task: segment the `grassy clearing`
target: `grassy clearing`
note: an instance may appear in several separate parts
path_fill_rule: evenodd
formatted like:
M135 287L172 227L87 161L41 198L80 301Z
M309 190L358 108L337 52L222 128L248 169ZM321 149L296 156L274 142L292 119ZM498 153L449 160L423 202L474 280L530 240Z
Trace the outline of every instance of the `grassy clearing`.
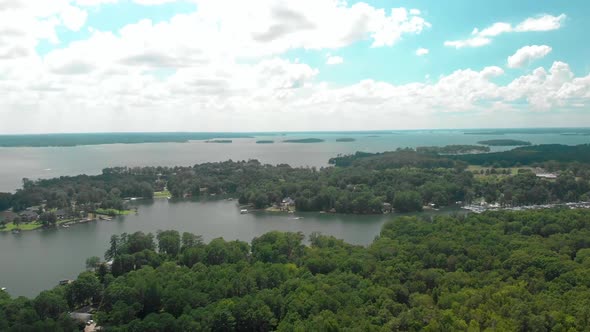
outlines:
M39 222L34 222L30 223L22 223L18 225L18 227L13 223L7 223L5 228L0 229L0 232L10 232L15 229L19 229L22 231L30 231L39 229L43 227L43 226L44 225ZM67 223L75 220L77 219L65 219L61 220L57 220L56 225L59 225Z
M492 167L488 167L476 165L469 165L467 169L467 170L472 172L477 176L506 176L506 174L502 174L505 170L509 170L509 174L507 175L516 175L520 169L525 170L531 170L531 172L533 168L528 166L517 167L501 168L495 168L495 169L497 173L495 174L483 174L479 173L483 170L484 172L487 170L492 170Z
M126 210L106 209L96 209L95 213L97 214L110 215L127 215L133 213L134 211L130 210Z
M18 225L18 228L14 223L10 222L12 223L7 223L5 228L1 229L0 228L0 232L9 232L16 229L20 229L22 231L28 231L38 229L42 227L43 225L37 222L27 223L22 223Z
M154 192L154 198L164 198L171 197L171 193L167 190L163 190L165 191Z

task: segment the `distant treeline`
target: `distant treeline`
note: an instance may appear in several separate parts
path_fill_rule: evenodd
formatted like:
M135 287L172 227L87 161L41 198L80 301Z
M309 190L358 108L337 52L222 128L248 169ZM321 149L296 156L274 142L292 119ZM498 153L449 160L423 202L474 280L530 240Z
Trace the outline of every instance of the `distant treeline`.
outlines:
M304 245L302 233L269 232L248 242L214 239L206 244L199 235L169 230L152 234L139 232L112 236L104 259L113 261L111 270L98 256L87 260L88 271L81 273L73 283L45 291L32 299L11 297L0 290L0 331L71 331L82 329L69 316L70 311L90 305L98 309L93 318L104 331L430 331L586 331L590 323L590 211L564 209L520 212L492 212L462 216L439 216L427 220L405 217L385 223L378 237L368 247L352 245L336 238L315 233L309 236L309 246Z
M492 140L488 140L480 141L477 143L489 146L527 146L531 145L531 143L527 141L518 140L510 139L496 139Z
M248 134L232 133L86 133L82 134L48 134L26 135L0 135L0 147L39 147L62 146L96 145L101 144L127 144L148 143L171 142L176 142L180 143L192 140L200 140L234 138L251 138Z
M440 154L447 155L462 154L483 153L491 151L488 146L476 145L448 145L440 147L438 146L433 146L417 147L416 151L420 153Z
M306 138L304 139L291 139L283 140L284 143L320 143L325 141L323 139L313 138Z
M539 145L516 148L512 150L492 153L455 156L451 158L463 161L470 164L479 165L496 165L502 167L509 167L521 165L528 165L551 162L564 163L576 162L581 163L590 163L590 144L586 144L573 146L554 144L549 144L545 145Z

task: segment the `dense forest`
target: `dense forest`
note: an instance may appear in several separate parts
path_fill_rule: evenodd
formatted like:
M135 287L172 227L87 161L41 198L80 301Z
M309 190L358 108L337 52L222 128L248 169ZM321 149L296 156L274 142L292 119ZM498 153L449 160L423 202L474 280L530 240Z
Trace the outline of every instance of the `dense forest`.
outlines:
M511 139L492 139L494 140L489 140L479 141L478 144L481 144L489 146L530 146L531 144L530 142L526 141Z
M97 259L89 260L89 271L82 273L74 283L43 292L33 299L13 298L0 291L0 331L73 331L79 327L68 318L68 312L90 304L98 311L93 317L105 331L418 331L563 331L586 330L590 323L590 211L563 209L519 212L490 212L465 216L441 216L423 220L413 217L403 217L384 224L380 236L368 247L350 245L332 237L313 233L305 242L302 233L270 232L248 242L215 239L205 244L199 236L173 231L162 231L155 234L133 233L113 237L104 258L112 261L112 269Z
M453 158L464 161L470 164L481 165L497 165L501 167L509 167L523 165L531 165L541 163L547 164L552 162L553 164L574 162L583 163L590 163L590 144L585 144L573 146L554 144L547 144L545 145L540 145L521 147L508 151L484 154L478 154L455 156Z
M590 145L571 146L543 145L520 148L506 152L451 156L408 149L375 154L358 152L354 155L340 156L329 160L335 167L317 168L294 168L287 165L264 165L255 160L198 164L192 167L165 167L111 168L103 170L103 174L96 176L78 176L34 181L24 180L22 189L13 194L0 194L0 210L8 208L19 211L31 206L43 204L50 208L114 209L121 209L127 197L152 197L155 192L167 190L172 197L236 197L241 204L261 209L280 204L286 198L291 198L299 211L320 211L355 214L373 214L387 212L392 208L399 212L419 211L425 205L448 206L460 201L466 203L485 201L510 206L580 201L590 200ZM551 180L538 177L528 165L542 167L548 171L558 172L559 177ZM482 165L488 168L468 168L469 164ZM517 167L513 170L502 167Z

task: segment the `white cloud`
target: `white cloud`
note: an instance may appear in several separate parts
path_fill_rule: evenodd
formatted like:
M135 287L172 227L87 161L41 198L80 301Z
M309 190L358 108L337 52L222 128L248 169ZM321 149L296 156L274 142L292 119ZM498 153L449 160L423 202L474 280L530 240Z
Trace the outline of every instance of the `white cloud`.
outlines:
M333 56L328 54L326 62L326 64L330 65L334 65L341 64L345 61L344 60L341 56Z
M459 40L445 41L443 45L450 47L454 47L458 49L468 47L480 47L490 44L492 40L491 37L495 37L505 33L518 32L548 31L559 29L562 25L566 18L565 14L554 16L546 14L538 17L525 19L514 28L510 23L502 22L498 22L480 31L478 28L474 28L471 34L473 36L467 39Z
M120 0L76 0L75 3L80 6L98 6L104 4L114 4L118 2Z
M477 32L477 29L473 31L479 36L484 37L492 37L497 36L503 33L509 32L513 31L512 30L511 24L502 22L498 22L480 32Z
M65 27L73 31L77 31L84 26L88 15L86 11L74 6L66 6L60 14L60 16Z
M487 45L491 43L491 39L482 37L473 37L475 38L464 39L466 40L445 41L444 44L445 46L454 47L458 49L466 47L479 47Z
M418 48L415 53L418 56L423 56L429 54L429 49L423 48Z
M69 6L94 6L106 3L110 0L47 1L19 0L18 5L0 11L0 40L9 42L0 46L0 133L61 131L66 132L95 131L227 131L359 129L382 129L401 126L410 127L440 126L439 117L445 114L478 114L482 113L557 110L577 110L590 101L590 76L576 77L565 63L557 62L548 70L539 68L502 86L495 82L505 73L498 67L459 70L436 79L399 85L368 79L351 84L335 85L321 81L318 69L300 61L288 61L280 56L290 49L314 49L325 54L364 40L374 47L394 45L398 40L416 34L430 26L416 11L404 9L385 10L362 3L348 5L336 0L304 0L296 2L257 1L248 3L225 0L199 0L197 12L175 16L169 20L155 23L147 19L127 25L117 31L92 30L89 37L60 47L43 56L36 55L35 48L40 39L60 43L55 30L59 26L68 29L83 28L86 17L75 10L68 14ZM490 38L502 33L502 25L496 25L482 31L487 37L482 37L477 30L471 38Z
M543 58L552 51L552 48L546 45L532 45L523 47L518 50L512 55L508 57L507 62L509 68L520 68L530 63L531 61Z
M159 5L167 3L176 2L176 0L133 0L133 2L137 3L137 4L149 6L152 5Z
M562 14L558 16L547 15L543 15L535 18L529 18L522 22L516 26L515 31L519 32L534 31L548 31L555 30L559 29L562 25L566 18L566 14Z

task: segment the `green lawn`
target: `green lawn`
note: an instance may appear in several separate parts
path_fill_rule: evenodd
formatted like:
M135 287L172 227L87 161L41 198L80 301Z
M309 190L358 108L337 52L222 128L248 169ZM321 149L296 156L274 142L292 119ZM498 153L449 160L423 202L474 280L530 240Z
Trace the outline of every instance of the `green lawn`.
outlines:
M167 190L163 190L165 191L154 192L154 198L164 198L171 197L171 193Z
M22 223L17 227L22 231L29 231L38 229L43 227L42 223L37 222L33 222L31 223ZM15 224L13 223L7 223L5 228L0 229L0 232L9 232L17 228ZM74 220L76 219L66 219L62 220L58 220L55 225L60 225Z
M95 213L99 214L110 215L127 215L132 213L135 211L129 210L125 210L107 209L96 209Z
M37 222L32 222L34 223L21 223L18 227L13 223L7 223L5 228L1 229L0 231L5 232L9 232L13 230L18 228L22 231L28 231L37 229L42 227L43 225Z

